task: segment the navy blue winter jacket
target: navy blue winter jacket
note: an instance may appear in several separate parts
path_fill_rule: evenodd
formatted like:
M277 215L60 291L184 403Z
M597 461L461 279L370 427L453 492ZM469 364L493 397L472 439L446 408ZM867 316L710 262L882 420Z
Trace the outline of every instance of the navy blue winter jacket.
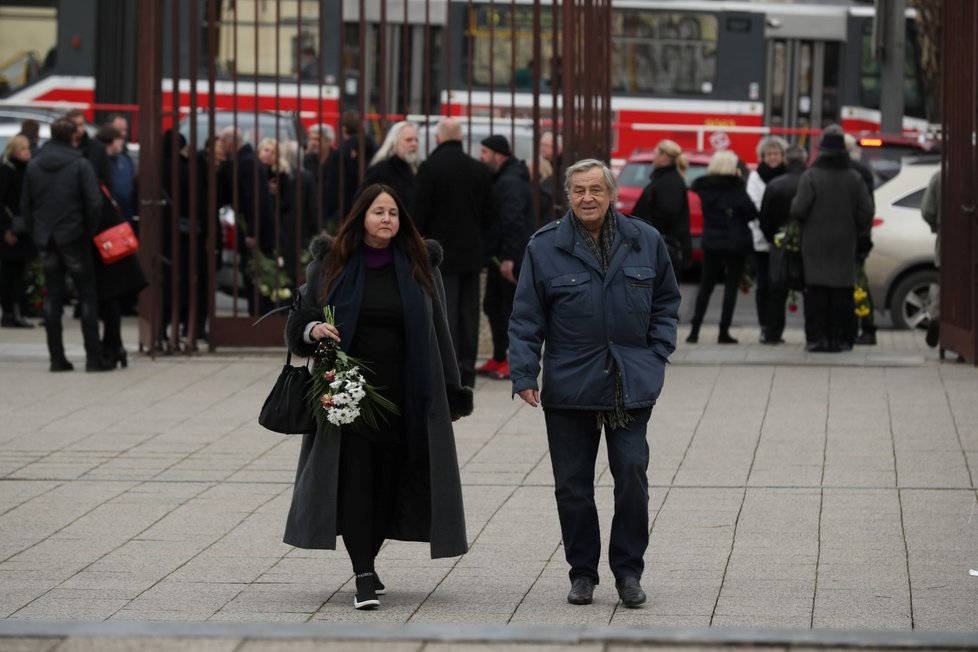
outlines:
M528 244L520 274L509 328L510 348L510 369L514 394L525 389L537 389L541 351L543 355L542 407L547 408L606 411L615 408L615 372L622 371L624 408L631 409L653 406L661 390L667 358L675 349L680 292L666 248L658 230L639 219L615 213L618 228L607 273L602 274L601 266L573 227L570 213L537 231Z

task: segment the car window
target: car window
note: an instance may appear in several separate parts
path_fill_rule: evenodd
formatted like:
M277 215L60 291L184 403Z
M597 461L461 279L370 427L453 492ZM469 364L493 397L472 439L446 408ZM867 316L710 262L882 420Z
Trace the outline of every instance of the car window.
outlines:
M926 190L925 188L921 188L893 202L892 205L898 207L912 209L920 209L922 202L923 196Z
M690 165L687 169L685 175L687 186L691 186L695 180L705 175L707 171L707 165Z
M629 187L644 187L649 183L649 179L652 169L651 163L632 162L626 164L619 175L619 185Z

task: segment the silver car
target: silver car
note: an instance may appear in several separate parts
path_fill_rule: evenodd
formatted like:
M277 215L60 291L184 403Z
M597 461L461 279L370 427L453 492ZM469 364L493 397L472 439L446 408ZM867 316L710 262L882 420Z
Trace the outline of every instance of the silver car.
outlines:
M940 159L932 156L903 159L899 172L895 176L878 187L874 194L876 208L873 222L872 235L874 246L866 262L865 269L876 309L888 313L894 329L926 328L930 318L928 300L931 286L939 282L938 270L935 266L935 236L922 218L920 209L924 193L932 175L940 169Z

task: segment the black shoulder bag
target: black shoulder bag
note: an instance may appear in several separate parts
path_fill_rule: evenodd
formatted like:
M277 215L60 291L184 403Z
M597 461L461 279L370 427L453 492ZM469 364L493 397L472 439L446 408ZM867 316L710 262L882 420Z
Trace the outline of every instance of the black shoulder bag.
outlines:
M307 404L307 393L312 377L307 365L296 367L291 364L291 350L287 349L286 362L262 407L258 420L260 425L272 431L284 434L311 434L316 432L317 426L315 419ZM292 308L295 309L301 301L300 290L296 289Z

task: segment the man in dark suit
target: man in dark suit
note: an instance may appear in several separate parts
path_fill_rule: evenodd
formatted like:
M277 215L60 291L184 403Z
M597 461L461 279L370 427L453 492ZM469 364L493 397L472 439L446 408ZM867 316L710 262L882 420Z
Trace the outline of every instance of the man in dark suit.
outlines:
M488 168L466 154L462 146L462 128L460 123L451 117L439 121L436 132L437 147L421 165L416 176L415 204L411 212L420 233L441 243L446 253L441 267L446 293L446 307L451 335L459 365L462 385L475 386L475 364L478 348L480 276L485 251L484 234L494 219L491 176Z
M90 240L95 233L102 205L102 197L93 168L72 145L75 126L71 120L60 118L51 125L51 140L27 166L21 202L21 211L36 244L43 252L47 294L44 307L46 333L51 372L72 371L73 365L66 359L62 335L62 314L66 291L65 275L71 275L79 299L81 324L86 352L86 371L101 371L111 369L102 361L99 337L97 292Z

